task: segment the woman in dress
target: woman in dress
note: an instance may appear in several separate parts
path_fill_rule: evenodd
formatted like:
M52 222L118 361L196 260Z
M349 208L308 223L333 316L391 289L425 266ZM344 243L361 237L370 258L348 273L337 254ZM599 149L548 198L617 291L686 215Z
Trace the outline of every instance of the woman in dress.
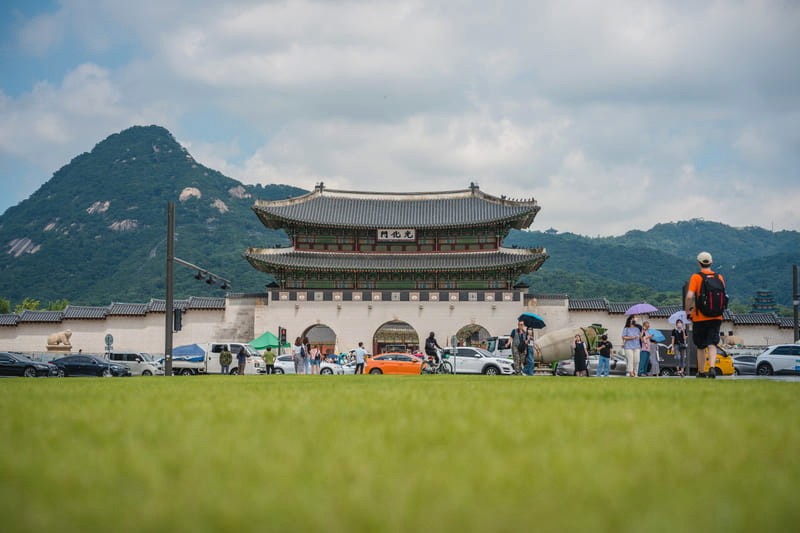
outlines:
M684 377L685 373L687 342L686 331L684 328L684 322L680 319L678 319L672 332L671 341L671 349L677 361L677 367L676 371L678 376Z
M622 335L623 347L626 358L627 370L627 375L634 378L637 374L641 345L641 331L636 324L636 320L634 315L630 315L626 320L625 326L622 331Z
M585 342L582 340L580 335L575 335L573 343L573 353L574 360L575 376L583 376L588 377L587 363L588 353Z

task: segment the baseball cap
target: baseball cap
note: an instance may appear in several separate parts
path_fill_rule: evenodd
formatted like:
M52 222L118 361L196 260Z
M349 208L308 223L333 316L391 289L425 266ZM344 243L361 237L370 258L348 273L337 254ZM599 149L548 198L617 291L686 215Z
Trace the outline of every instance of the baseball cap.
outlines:
M697 261L701 264L704 265L708 265L712 264L713 260L711 254L708 252L702 251L704 252L699 253L697 257Z

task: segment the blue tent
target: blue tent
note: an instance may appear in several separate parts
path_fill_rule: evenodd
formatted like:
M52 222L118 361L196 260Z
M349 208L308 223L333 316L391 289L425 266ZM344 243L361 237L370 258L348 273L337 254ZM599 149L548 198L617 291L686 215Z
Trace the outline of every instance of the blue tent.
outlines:
M197 344L191 344L174 347L172 352L173 356L173 359L177 359L198 362L202 362L205 355L205 350Z

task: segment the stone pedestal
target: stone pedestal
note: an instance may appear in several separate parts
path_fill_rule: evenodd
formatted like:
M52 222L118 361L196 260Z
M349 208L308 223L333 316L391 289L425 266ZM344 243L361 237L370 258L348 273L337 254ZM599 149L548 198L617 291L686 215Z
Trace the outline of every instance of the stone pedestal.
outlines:
M72 347L64 345L47 345L47 353L70 353Z

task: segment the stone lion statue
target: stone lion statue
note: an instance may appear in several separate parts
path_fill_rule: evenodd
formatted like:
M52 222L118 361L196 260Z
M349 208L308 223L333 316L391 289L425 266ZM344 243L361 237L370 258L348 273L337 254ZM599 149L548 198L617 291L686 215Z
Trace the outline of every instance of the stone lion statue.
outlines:
M67 330L60 331L52 334L48 336L47 341L47 346L54 346L63 345L66 347L71 347L70 338L72 334L71 330L67 329Z

